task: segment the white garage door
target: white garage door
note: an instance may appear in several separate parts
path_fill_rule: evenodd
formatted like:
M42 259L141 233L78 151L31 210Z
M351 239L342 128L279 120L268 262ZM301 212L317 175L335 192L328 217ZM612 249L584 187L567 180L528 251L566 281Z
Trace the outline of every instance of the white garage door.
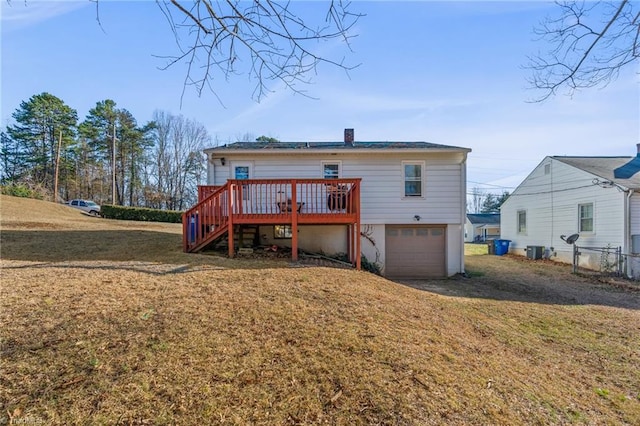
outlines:
M386 246L385 275L390 278L409 278L413 279L446 277L445 256L445 226L439 226L388 225L386 225Z

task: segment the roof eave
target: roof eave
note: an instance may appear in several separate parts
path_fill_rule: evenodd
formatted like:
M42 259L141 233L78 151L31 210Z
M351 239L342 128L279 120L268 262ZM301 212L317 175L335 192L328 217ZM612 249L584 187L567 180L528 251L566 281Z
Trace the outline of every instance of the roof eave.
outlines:
M391 152L398 153L468 153L472 150L468 148L398 148L378 149L356 148L332 149L315 149L311 148L293 149L225 149L221 147L215 147L202 150L207 154L214 153L234 154L232 155L241 154L263 155L272 154L338 154L361 153L366 153L387 154Z

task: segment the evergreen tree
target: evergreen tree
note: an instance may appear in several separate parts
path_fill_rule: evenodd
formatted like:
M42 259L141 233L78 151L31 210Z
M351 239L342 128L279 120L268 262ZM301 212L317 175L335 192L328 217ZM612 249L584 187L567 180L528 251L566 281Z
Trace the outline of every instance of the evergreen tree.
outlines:
M11 166L12 179L30 180L34 184L42 185L47 191L54 193L58 187L58 172L63 154L72 147L75 142L77 119L77 112L55 96L44 92L33 96L27 101L23 101L12 115L16 123L7 127L5 139L10 144L5 151L3 142L3 163ZM59 194L54 194L55 201Z
M510 193L505 190L501 195L497 196L497 195L490 193L487 194L484 199L481 210L480 209L481 213L500 213L500 207L507 198L509 197Z
M256 142L266 142L270 143L281 142L277 139L272 137L263 136L256 138Z
M120 198L117 193L118 169L117 171L118 133L117 124L119 111L116 108L116 102L110 99L97 102L95 107L91 109L83 122L79 125L79 132L81 136L87 143L86 147L89 152L87 157L102 169L97 173L103 180L101 187L109 189L108 193L111 195L107 198L114 204L119 204ZM84 164L81 166L90 166L90 164Z
M143 196L143 187L141 178L148 160L148 153L153 145L152 131L154 127L154 122L147 123L145 126L139 127L136 120L130 112L124 109L118 110L118 125L117 129L118 137L117 141L118 153L117 159L119 204L124 204L124 198L126 194L127 204L131 206L138 205Z

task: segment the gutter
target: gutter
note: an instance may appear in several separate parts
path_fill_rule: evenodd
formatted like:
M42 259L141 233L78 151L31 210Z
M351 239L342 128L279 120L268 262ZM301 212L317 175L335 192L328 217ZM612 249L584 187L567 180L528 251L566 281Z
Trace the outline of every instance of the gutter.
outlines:
M624 237L623 252L625 252L630 255L632 250L631 227L631 205L630 201L632 196L634 193L634 189L627 189L627 195L625 199L625 207L624 212L625 216L624 221ZM626 275L629 276L631 271L629 270L630 266L627 261L625 268Z
M460 229L461 252L460 259L460 273L466 276L465 263L465 257L464 253L465 247L465 235L464 229L466 222L466 206L467 198L466 181L467 177L466 172L467 152L471 151L464 152L464 160L460 163L461 171L461 206Z
M368 153L382 154L417 153L423 154L428 153L464 153L466 158L466 154L472 150L465 148L450 149L452 148L410 148L368 149L364 148L338 149L320 149L307 148L296 149L294 148L288 149L231 149L209 148L202 151L208 154L225 155L249 155L247 156L278 154L291 154L295 155L310 154L355 154Z

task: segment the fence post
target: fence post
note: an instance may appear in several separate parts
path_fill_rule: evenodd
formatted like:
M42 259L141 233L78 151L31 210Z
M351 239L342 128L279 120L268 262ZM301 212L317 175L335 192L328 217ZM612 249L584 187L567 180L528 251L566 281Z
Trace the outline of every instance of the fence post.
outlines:
M578 248L574 243L573 248L573 272L574 274L577 273L578 252Z
M616 251L617 274L618 276L622 276L622 248L623 247L619 246Z

